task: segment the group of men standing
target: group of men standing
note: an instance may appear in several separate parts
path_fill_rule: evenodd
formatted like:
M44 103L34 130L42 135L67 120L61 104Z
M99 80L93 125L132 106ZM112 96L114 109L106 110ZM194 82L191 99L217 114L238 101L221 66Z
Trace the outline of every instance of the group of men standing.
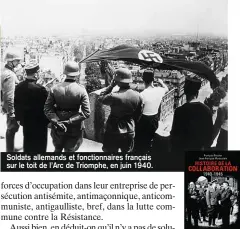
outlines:
M213 180L208 186L201 185L197 181L196 184L194 182L190 182L189 185L186 199L187 215L188 225L192 226L192 217L193 219L195 228L198 224L198 221L202 222L201 217L202 217L204 222L208 222L208 226L216 226L216 219L222 219L222 225L225 229L229 226L230 222L230 218L231 208L233 208L233 204L231 200L232 196L237 199L236 193L233 193L227 181L222 182L222 184L218 183L217 180ZM208 216L208 221L207 219Z
M20 57L15 53L8 52L6 56L6 63L1 78L3 109L7 114L6 151L11 152L15 151L14 144L14 137L19 128L19 124L23 126L24 144L24 152L33 152L37 151L46 152L47 142L47 128L51 125L51 134L55 148L55 152L67 151L72 152L77 151L83 141L84 125L83 121L90 116L90 107L88 95L84 87L76 82L76 78L80 76L79 65L75 62L68 62L65 66L64 73L66 77L64 82L55 85L48 93L43 86L37 84L40 69L38 63L32 62L25 66L26 79L19 83L13 69L20 63ZM126 68L121 68L114 72L113 79L110 85L101 92L99 99L100 102L111 107L111 112L107 121L103 144L103 151L106 152L130 152L147 153L151 151L152 144L155 132L158 128L160 113L160 106L163 96L168 92L168 88L159 78L158 83L161 85L157 87L154 84L154 71L150 70L145 70L142 78L146 88L140 93L130 88L133 80L131 72ZM201 86L201 81L196 78L190 78L185 81L184 91L188 102L175 110L171 134L171 141L172 151L201 150L205 150L210 148L213 141L213 127L212 115L209 108L202 103L197 101L198 93ZM118 92L112 92L115 86L119 87ZM215 135L219 132L219 128L215 133Z
M131 89L132 75L128 69L124 68L121 68L115 71L114 78L109 86L100 94L99 101L111 107L111 112L108 118L106 128L103 145L103 152L118 152L119 148L123 152L128 152L147 153L150 151L154 135L158 127L159 117L159 107L163 96L168 90L167 86L160 80L159 82L162 87L155 87L153 83L154 81L154 71L146 70L143 74L143 79L145 86L145 90L140 93ZM117 92L111 92L116 85L120 88Z
M7 115L6 148L6 152L13 152L19 150L14 147L14 138L20 124L23 128L23 152L47 152L47 141L48 127L51 126L51 134L56 152L62 152L62 150L69 152L74 152L79 148L83 140L83 130L84 126L83 121L90 116L90 107L88 95L84 87L78 84L75 79L80 75L78 63L69 61L65 66L64 73L66 77L65 81L54 86L48 93L44 86L37 84L40 68L37 62L31 62L25 66L25 80L19 83L14 70L20 62L21 58L17 53L13 51L6 54L6 64L2 72L1 79L1 85L3 106L3 110Z

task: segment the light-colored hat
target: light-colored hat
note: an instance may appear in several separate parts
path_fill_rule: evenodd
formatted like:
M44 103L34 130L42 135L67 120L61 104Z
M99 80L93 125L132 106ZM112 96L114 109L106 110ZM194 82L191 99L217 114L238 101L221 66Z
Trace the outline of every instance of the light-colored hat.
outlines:
M32 75L38 72L40 69L39 65L37 61L32 61L26 65L25 68L25 69L27 76L30 75Z

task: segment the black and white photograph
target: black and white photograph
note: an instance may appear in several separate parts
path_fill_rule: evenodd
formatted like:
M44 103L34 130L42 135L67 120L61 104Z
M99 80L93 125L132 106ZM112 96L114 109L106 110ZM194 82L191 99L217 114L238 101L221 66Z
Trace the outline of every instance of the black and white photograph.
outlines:
M1 81L0 152L98 152L150 154L168 154L170 159L173 152L177 152L178 159L183 161L183 152L190 150L228 150L228 0L187 0L113 1L107 0L71 1L36 1L24 0L22 1L1 1Z

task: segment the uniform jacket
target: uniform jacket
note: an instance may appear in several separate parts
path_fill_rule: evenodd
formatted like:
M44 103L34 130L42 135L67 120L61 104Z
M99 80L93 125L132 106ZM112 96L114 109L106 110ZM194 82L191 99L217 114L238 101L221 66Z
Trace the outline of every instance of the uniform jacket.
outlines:
M231 201L230 197L232 196L232 192L228 187L227 189L223 190L225 189L222 190L221 195L221 205L224 207L231 207Z
M131 87L120 88L118 92L111 92L112 88L110 85L104 92L102 92L99 98L99 101L106 105L109 105L111 108L111 112L109 116L107 121L106 132L116 134L134 133L135 129L135 122L139 121L142 114L143 108L143 100L139 93L129 88Z
M218 201L220 200L220 190L216 189L217 188L213 189L211 186L210 189L209 187L206 193L206 201L208 206L211 205L209 206L214 206L218 205Z
M33 80L26 79L26 80L20 83L16 86L14 103L15 107L15 111L16 119L21 122L19 123L22 125L30 125L34 126L39 125L39 126L44 125L46 126L49 122L44 113L43 108L44 110L44 105L48 94L46 90L43 86L39 85Z
M1 82L2 98L2 106L4 111L10 116L14 116L15 113L14 108L14 96L15 86L18 82L17 76L16 75L11 68L6 65L5 66L2 70Z
M74 81L65 80L65 82L60 83L54 86L49 92L47 100L45 104L44 109L45 114L49 120L55 119L60 121L67 120L74 117L75 121L67 126L68 132L79 132L79 130L83 129L84 125L82 121L86 119L90 116L90 106L88 94L83 86L78 84Z

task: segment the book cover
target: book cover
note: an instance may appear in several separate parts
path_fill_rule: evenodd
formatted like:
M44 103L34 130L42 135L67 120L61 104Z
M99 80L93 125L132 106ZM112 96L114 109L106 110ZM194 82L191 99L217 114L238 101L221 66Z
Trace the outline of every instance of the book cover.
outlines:
M199 227L200 228L240 228L239 223L239 170L240 152L232 152L187 152L185 158L185 228Z

